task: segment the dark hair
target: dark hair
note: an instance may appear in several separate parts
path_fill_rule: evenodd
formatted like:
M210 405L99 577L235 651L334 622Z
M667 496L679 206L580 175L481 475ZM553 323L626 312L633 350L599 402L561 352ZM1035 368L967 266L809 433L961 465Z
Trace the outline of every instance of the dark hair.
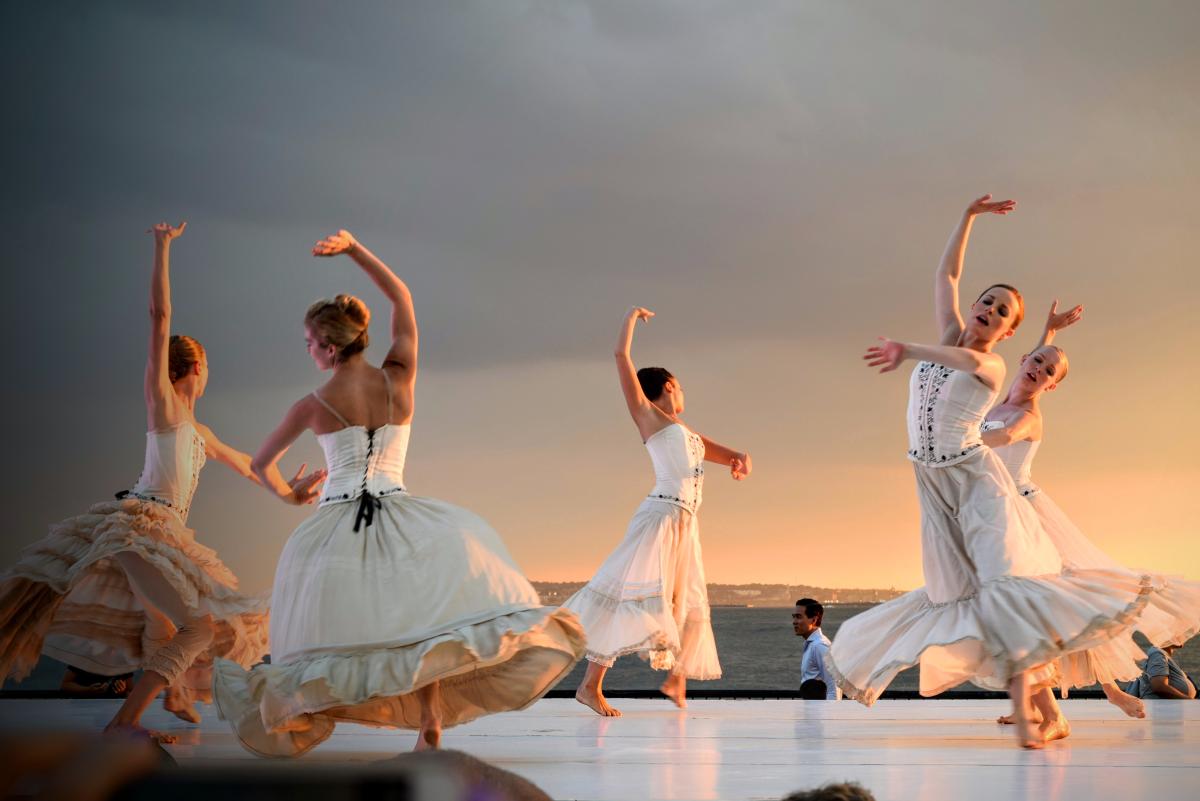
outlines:
M785 797L782 801L876 801L875 796L868 790L855 782L829 784L809 790L798 791Z
M1015 330L1023 320L1025 309L1023 297L1019 291L1014 286L1004 283L996 283L989 286L977 297L976 302L993 289L998 288L1003 288L1008 290L1013 293L1017 301L1017 307L1015 310L1011 329Z
M649 401L656 401L661 397L666 383L675 377L665 368L657 367L645 367L638 370L637 377L643 393Z
M806 616L812 618L816 618L818 625L821 623L824 611L823 606L819 601L809 598L801 598L796 603L796 607L803 607Z
M812 678L803 682L800 687L801 700L826 700L827 696L827 684L821 679Z

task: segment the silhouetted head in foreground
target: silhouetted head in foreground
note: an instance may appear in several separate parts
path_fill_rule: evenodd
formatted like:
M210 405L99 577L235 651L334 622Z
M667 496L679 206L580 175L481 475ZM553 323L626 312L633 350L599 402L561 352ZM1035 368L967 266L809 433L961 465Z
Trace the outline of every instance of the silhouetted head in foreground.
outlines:
M785 797L782 801L875 801L875 798L871 792L857 783L850 782L828 784L814 789L796 792Z

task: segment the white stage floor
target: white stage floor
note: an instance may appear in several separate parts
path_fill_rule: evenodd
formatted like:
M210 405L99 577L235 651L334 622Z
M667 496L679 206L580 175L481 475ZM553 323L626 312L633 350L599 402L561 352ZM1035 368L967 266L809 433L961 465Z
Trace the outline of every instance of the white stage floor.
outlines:
M601 719L571 700L551 698L524 712L489 717L448 731L443 743L526 777L557 799L777 799L789 792L833 781L858 780L881 801L1091 800L1156 798L1168 801L1200 797L1200 704L1184 701L1149 700L1147 720L1129 720L1103 700L1066 701L1062 706L1073 723L1073 737L1035 753L1019 750L1010 731L992 721L1007 708L1002 701L882 701L870 710L851 702L823 702L736 700L693 701L687 711L676 711L664 701L621 700L622 719ZM0 703L0 726L7 732L55 729L97 730L116 709L117 701L2 699ZM144 723L180 734L180 743L167 748L182 765L200 766L257 759L243 750L211 707L204 707L205 719L198 727L183 724L156 707ZM381 760L413 747L414 733L345 725L302 762Z

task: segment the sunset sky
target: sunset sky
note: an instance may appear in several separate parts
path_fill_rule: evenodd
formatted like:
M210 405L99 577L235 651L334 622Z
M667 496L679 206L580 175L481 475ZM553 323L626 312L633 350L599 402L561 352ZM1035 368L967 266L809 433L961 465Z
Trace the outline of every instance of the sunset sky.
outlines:
M304 351L302 313L312 300L342 291L360 294L375 312L373 360L384 354L387 306L349 260L313 260L312 242L345 226L411 284L422 334L422 363L407 480L410 490L467 506L491 520L531 579L585 580L614 545L653 481L648 459L621 400L611 354L621 316L632 303L659 315L636 332L634 362L668 366L684 383L691 426L754 457L755 475L740 485L712 465L700 521L709 581L910 588L921 583L917 503L905 443L906 370L880 377L858 358L878 334L916 342L933 340L932 273L960 209L984 191L1020 201L1013 216L979 219L967 258L964 295L1001 280L1021 287L1029 303L1027 322L999 351L1011 365L1035 342L1051 299L1086 304L1085 320L1058 340L1071 356L1071 377L1045 404L1047 434L1033 476L1096 543L1129 564L1200 579L1198 365L1200 121L1200 4L1193 2L642 2L477 2L444 3L23 4L5 9L7 89L4 418L9 461L0 563L9 563L50 524L130 486L140 471L145 427L141 388L153 222L188 220L188 231L172 248L175 329L206 344L212 378L197 415L229 443L252 452L292 402L324 380ZM254 592L268 590L282 544L304 515L213 463L204 471L190 523ZM306 435L284 464L321 463L316 441Z

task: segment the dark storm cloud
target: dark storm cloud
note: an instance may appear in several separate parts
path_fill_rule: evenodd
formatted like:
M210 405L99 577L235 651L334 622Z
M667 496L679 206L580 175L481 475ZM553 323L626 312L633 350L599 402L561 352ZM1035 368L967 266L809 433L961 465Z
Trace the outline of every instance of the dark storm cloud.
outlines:
M316 261L307 254L312 240L340 226L350 228L412 283L421 322L424 370L457 372L463 393L516 369L605 359L621 310L636 302L658 310L653 344L701 368L708 347L744 348L747 376L808 375L810 362L780 360L794 346L848 367L812 379L834 390L854 386L857 350L878 333L914 338L926 335L928 278L956 213L979 191L1013 194L1022 201L1018 215L980 225L972 245L967 284L998 278L1019 284L1039 309L1052 295L1087 295L1094 347L1122 348L1152 339L1166 360L1195 340L1174 312L1195 304L1194 205L1200 120L1195 85L1200 5L1190 2L646 2L481 2L9 3L4 10L6 309L0 321L9 361L3 396L18 451L32 453L27 476L9 486L15 540L26 541L63 510L124 486L136 472L150 239L141 232L153 221L186 218L190 229L174 247L175 330L196 335L209 349L214 374L204 413L218 430L250 448L294 397L317 380L302 350L299 320L312 299L344 290L361 294L383 320L380 297L346 260ZM520 413L546 398L516 399L494 419L524 427ZM789 397L766 420L797 419L797 402ZM776 355L759 363L754 344L767 341ZM745 392L771 396L771 387L747 381Z

